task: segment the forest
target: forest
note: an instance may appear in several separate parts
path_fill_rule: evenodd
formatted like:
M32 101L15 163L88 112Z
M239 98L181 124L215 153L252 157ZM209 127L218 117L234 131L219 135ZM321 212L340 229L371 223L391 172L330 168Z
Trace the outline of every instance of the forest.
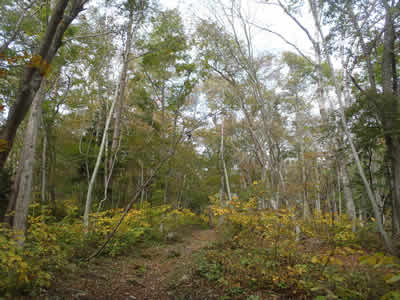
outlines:
M196 1L150 0L0 0L0 299L283 299L400 299L400 0L208 0Z

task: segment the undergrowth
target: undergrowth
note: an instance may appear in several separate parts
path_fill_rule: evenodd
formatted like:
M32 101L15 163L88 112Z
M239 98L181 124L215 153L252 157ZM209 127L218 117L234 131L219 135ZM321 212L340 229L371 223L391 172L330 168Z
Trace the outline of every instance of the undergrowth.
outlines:
M254 208L256 204L254 199L244 204L236 199L225 206L214 205L212 209L214 214L214 222L220 235L219 242L213 247L199 252L197 256L197 274L225 291L226 295L235 299L246 299L247 295L260 291L264 295L282 295L298 299L400 299L400 259L384 253L380 241L370 247L365 238L375 234L373 221L353 234L351 222L346 215L338 216L315 212L312 218L305 220L297 217L291 212L295 209L268 210L256 211Z
M0 225L0 294L10 298L16 295L38 295L49 286L56 273L66 271L70 263L79 264L84 264L86 258L102 244L119 220L122 214L122 209L109 210L91 214L91 222L92 226L89 232L85 235L82 221L77 215L78 208L71 201L66 208L67 215L59 222L44 209L40 209L37 205L32 205L23 250L17 243L15 233L4 225ZM125 254L133 247L141 246L156 241L163 241L165 234L183 227L193 224L198 224L202 222L199 216L186 209L173 209L168 205L152 207L145 203L140 209L131 209L114 237L102 252L103 256L115 256ZM162 221L164 225L164 233L159 230Z

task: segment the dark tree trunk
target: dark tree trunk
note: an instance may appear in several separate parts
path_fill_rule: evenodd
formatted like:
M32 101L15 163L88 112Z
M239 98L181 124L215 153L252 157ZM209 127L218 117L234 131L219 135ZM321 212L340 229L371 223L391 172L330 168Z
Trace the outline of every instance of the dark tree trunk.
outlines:
M397 93L397 77L396 68L395 45L395 33L393 23L393 16L392 9L389 5L388 1L383 0L383 4L386 12L385 18L382 67L382 78L383 96L380 100L381 111L380 112L380 117L384 128L388 154L390 160L393 179L392 202L392 218L394 233L400 233L400 137L398 131L400 128L398 120L400 113L399 107L400 105L400 99Z
M0 131L0 138L6 141L8 146L6 151L0 152L0 169L3 168L13 145L14 140L18 127L24 119L32 103L33 99L41 84L44 75L49 71L49 67L53 59L61 45L63 36L65 32L71 23L83 8L83 5L87 0L58 0L48 24L46 32L41 41L39 46L39 50L34 54L30 62L25 67L22 76L19 82L19 86L15 102L11 108L6 122L4 126ZM71 8L68 15L65 15L65 11L69 2L71 2Z

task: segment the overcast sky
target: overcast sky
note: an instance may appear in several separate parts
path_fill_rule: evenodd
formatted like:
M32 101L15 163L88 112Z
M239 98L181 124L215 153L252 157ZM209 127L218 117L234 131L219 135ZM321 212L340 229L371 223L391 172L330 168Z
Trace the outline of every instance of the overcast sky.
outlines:
M291 19L286 16L278 6L264 4L262 0L242 0L242 5L248 16L252 19L254 23L265 26L281 34L287 39L296 44L298 47L311 55L311 45L304 34ZM207 17L210 13L210 8L209 1L205 0L160 0L160 3L167 8L178 8L181 12L185 20L186 26L192 26L196 23L196 19L195 15L203 17ZM279 38L267 32L254 29L254 44L258 51L262 52L266 51L275 52L279 52L283 50L287 50L296 51L290 46L289 46ZM302 21L308 28L312 28L311 19L305 10Z
M313 57L312 46L305 34L278 6L265 4L266 0L242 0L242 6L245 12L247 18L251 18L252 22L260 26L266 27L282 35L289 41L297 46L304 53L310 57ZM215 0L160 0L161 5L167 8L177 8L181 11L186 27L194 26L198 20L197 16L204 18L211 16L216 10L215 7L210 7L209 3ZM277 54L283 51L291 51L296 53L295 49L283 41L278 37L270 33L254 28L254 36L253 41L255 49L258 53L269 52ZM298 16L301 23L313 34L313 19L307 7L302 12L302 16ZM315 101L312 107L312 114L319 115L319 108Z

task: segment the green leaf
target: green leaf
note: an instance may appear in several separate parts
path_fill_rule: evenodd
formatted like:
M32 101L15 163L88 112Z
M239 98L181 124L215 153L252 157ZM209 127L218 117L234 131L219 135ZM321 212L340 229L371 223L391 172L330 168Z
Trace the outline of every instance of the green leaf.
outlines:
M400 291L392 291L388 293L381 297L380 300L400 300Z
M400 281L400 274L396 275L392 277L387 280L386 279L386 283L394 283L398 281Z

